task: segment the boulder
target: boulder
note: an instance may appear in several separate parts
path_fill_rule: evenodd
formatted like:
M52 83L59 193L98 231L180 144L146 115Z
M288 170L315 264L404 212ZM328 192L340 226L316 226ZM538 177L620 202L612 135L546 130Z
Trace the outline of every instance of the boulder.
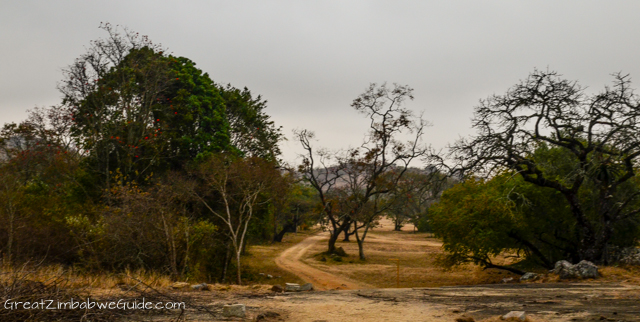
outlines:
M590 261L582 260L582 261L575 265L574 267L577 271L579 277L582 278L594 278L594 279L598 277L598 267Z
M569 261L564 260L556 262L555 267L551 272L558 275L561 279L578 278L594 278L598 277L598 267L591 262L584 260L577 264L573 266Z
M539 278L539 275L535 273L529 272L528 272L521 276L519 280L522 281L531 281L535 280Z
M525 321L526 319L526 315L524 311L512 311L502 316L502 319L506 320L509 319L516 319L521 321Z
M554 268L551 272L558 275L562 279L573 278L578 278L577 271L574 267L574 265L569 262L565 260L563 260L556 262Z
M273 287L271 289L272 291L277 292L284 292L284 288L282 286L278 285L273 285Z
M299 291L309 291L313 290L313 285L311 283L307 283L299 287Z
M291 292L292 291L298 291L300 289L300 285L295 283L285 283L285 291Z
M190 284L185 282L176 282L171 285L171 287L174 289L180 289L185 288L189 286L190 286Z
M194 290L202 291L206 291L210 290L209 286L205 283L201 283L201 284L192 285L191 288Z
M230 305L224 305L223 308L223 316L228 317L239 317L244 318L246 314L246 308L244 304L234 304Z

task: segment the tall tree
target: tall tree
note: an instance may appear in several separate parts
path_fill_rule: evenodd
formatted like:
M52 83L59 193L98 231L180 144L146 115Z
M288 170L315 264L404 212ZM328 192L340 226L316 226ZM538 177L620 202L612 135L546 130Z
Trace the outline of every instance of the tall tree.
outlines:
M384 210L379 202L385 194L391 192L410 166L411 162L427 154L428 149L422 142L423 130L429 124L421 117L416 117L412 111L402 106L407 99L414 99L411 87L394 84L393 89L383 85L371 84L366 91L354 100L351 105L356 111L364 115L370 122L369 132L361 146L349 150L343 155L337 156L338 166L330 175L326 173L321 177L314 167L313 151L305 132L300 132L298 136L306 151L300 170L304 176L318 192L326 214L333 227L329 241L328 252L334 252L338 235L354 221L360 259L365 259L363 245L368 231L374 221ZM336 203L328 198L327 190L335 187L339 184L346 193L348 210L342 212L342 217L336 215L331 208ZM358 221L363 229L362 234L358 233ZM409 137L405 143L400 140L404 137Z
M495 95L481 102L475 110L473 125L479 134L458 142L451 147L451 159L457 161L455 171L487 176L509 169L514 171L526 181L538 186L554 190L563 196L577 227L576 234L577 245L574 258L604 263L608 261L608 249L616 233L615 228L619 223L637 217L640 212L638 201L639 193L629 193L625 186L635 177L640 149L640 100L631 87L629 76L620 74L614 75L614 84L597 94L589 95L577 82L565 80L555 72L536 70L526 79L509 90L503 95ZM546 149L558 152L565 158L559 159L543 157L544 153L535 151Z
M69 109L77 146L89 160L93 169L101 178L104 187L109 187L112 175L116 170L122 173L125 180L141 181L152 173L171 167L180 168L186 162L209 153L232 150L229 141L224 102L218 90L207 74L203 74L192 61L185 58L167 55L162 47L153 43L145 36L125 30L123 35L108 23L100 27L109 33L109 38L93 41L89 50L65 70L65 78L58 87L64 95L63 106Z

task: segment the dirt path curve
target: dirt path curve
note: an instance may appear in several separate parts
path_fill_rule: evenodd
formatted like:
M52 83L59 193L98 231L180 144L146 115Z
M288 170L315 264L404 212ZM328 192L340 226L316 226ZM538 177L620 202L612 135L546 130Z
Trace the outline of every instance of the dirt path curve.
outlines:
M358 282L323 271L308 265L302 262L303 257L309 249L315 244L329 238L321 233L306 238L301 242L287 249L274 260L278 266L298 276L302 279L313 284L315 290L356 289L366 289L373 288L373 286L363 283Z

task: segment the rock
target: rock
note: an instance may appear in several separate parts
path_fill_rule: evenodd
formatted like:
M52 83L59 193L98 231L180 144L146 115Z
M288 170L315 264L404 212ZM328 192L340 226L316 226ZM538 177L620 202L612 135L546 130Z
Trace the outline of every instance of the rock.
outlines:
M271 275L267 275L267 278L271 279L274 277Z
M577 270L574 267L571 263L565 260L563 260L556 262L554 268L551 272L558 275L562 279L573 278L577 278L578 276Z
M640 266L640 249L631 247L622 250L619 262L626 265L633 265Z
M503 283L509 283L514 281L514 278L510 277L506 278L504 278L500 281Z
M180 289L185 288L189 286L190 286L190 284L185 282L176 282L171 285L171 287L174 289Z
M271 319L276 318L280 316L280 314L275 312L267 311L267 312L259 314L256 318L256 321L259 321L267 319Z
M596 278L598 275L598 267L594 264L588 261L584 260L577 264L573 265L565 260L556 262L555 267L551 272L558 275L561 279L578 278Z
M514 318L519 320L521 321L525 321L526 317L526 315L524 311L512 311L502 316L502 320L503 318L505 320Z
M577 271L579 277L584 278L594 278L594 279L598 277L598 267L590 261L582 260L582 261L575 265L574 267Z
M284 288L282 286L278 285L274 285L271 289L272 291L277 292L284 292Z
M201 283L201 284L192 285L191 288L194 290L206 291L210 290L209 286L205 283Z
M260 273L257 275L261 276L265 276L265 273Z
M246 308L244 304L234 304L230 305L224 305L223 308L223 316L228 317L239 317L244 318L246 314Z
M299 291L309 291L313 290L313 285L310 283L306 283L308 284L305 284L299 287Z
M522 281L531 281L535 280L539 278L539 275L535 273L529 272L528 272L521 276L519 280Z
M285 283L285 291L298 291L300 289L300 285L295 283Z

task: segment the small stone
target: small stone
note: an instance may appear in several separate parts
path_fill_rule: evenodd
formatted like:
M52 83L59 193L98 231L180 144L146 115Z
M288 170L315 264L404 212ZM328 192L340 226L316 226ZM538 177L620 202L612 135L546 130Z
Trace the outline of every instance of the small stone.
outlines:
M502 316L502 319L506 320L512 318L513 318L517 319L521 321L525 321L526 319L526 315L524 311L512 311Z
M256 318L256 321L259 321L267 319L271 319L276 318L280 316L280 314L275 312L267 311L267 312L259 314Z
M201 283L201 284L192 285L191 287L193 290L197 290L204 291L210 290L209 286L205 283Z
M284 292L284 288L282 286L278 285L274 285L271 289L272 291L277 292Z
M181 289L189 286L191 284L184 282L176 282L171 285L171 287L174 289Z
M260 273L257 275L261 276L265 276L265 273Z
M503 283L509 283L514 281L514 278L510 277L506 278L504 278L500 281Z
M271 275L267 275L267 278L271 279L274 277Z
M306 283L308 284L305 284L299 287L299 291L309 291L313 290L313 285L310 283Z
M239 317L244 318L246 314L246 308L244 304L234 304L230 305L224 305L223 308L223 316L228 317Z
M519 280L522 281L531 281L535 280L539 278L538 274L530 272L528 272L521 276Z
M300 285L295 283L285 283L285 291L298 291L300 289Z

